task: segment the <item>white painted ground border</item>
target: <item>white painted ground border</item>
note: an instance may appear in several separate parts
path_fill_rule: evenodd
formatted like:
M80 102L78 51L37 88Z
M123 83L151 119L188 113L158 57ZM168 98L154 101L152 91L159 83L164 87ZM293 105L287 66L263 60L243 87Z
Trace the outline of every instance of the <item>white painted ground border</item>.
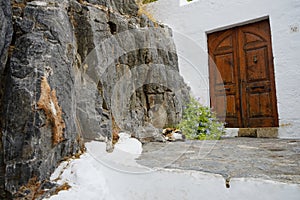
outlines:
M230 189L226 188L224 178L219 175L209 174L197 171L180 170L170 169L151 169L137 164L135 160L141 151L141 146L137 140L132 138L127 138L118 143L114 152L110 154L105 152L105 144L100 142L91 142L86 144L87 152L78 159L62 163L53 174L51 178L53 180L60 177L57 183L62 184L66 182L72 187L67 191L62 191L47 200L115 200L192 200L205 199L212 200L216 199L229 200L254 200L280 200L285 199L294 200L298 200L300 195L300 185L287 184L255 179L234 178L230 180Z

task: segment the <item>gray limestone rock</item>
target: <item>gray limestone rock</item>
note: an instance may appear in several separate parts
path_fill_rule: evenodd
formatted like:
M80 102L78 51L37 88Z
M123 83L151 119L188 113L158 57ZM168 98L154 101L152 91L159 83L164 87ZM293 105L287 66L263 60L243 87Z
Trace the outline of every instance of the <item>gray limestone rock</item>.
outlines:
M21 186L26 186L33 181L45 182L60 161L83 150L83 141L98 140L107 142L107 151L112 151L112 133L120 131L129 132L144 143L155 141L165 142L160 129L180 122L183 107L189 98L189 92L183 78L179 75L176 50L172 37L171 29L153 22L144 15L138 15L138 8L134 0L89 0L84 3L73 0L46 0L40 1L12 0L13 9L10 9L9 4L2 1L0 15L4 20L0 23L1 37L0 43L1 57L0 75L1 95L0 129L1 133L0 153L0 197L10 199L9 195L21 200L35 191L20 191ZM9 44L13 49L12 54L8 54Z
M2 137L2 127L1 125L3 120L2 115L3 117L2 103L5 84L5 68L7 61L9 50L9 45L10 45L13 33L12 20L11 21L12 16L10 2L8 1L1 1L0 4L0 59L0 138L3 138ZM5 175L4 154L2 140L0 139L0 199L3 199L10 198L9 194L5 189Z
M4 69L8 54L8 48L10 44L13 32L11 19L12 15L9 1L1 1L0 4L0 49L0 57L1 61L0 66L0 74L2 74Z
M155 27L149 26L145 27L145 20L146 16L124 16L118 12L108 12L102 7L96 6L93 4L81 5L76 2L72 2L70 12L75 31L81 63L79 79L81 86L86 85L81 91L78 98L78 102L83 102L77 107L78 111L80 124L85 127L93 127L93 130L85 128L84 130L89 130L87 139L92 139L93 137L102 138L107 141L111 140L111 135L107 135L107 131L113 120L119 130L130 132L134 134L147 123L151 123L155 128L162 128L166 126L172 126L178 123L181 118L182 108L184 104L188 99L189 93L185 84L178 71L177 55L170 28L162 26ZM86 95L88 88L92 94L96 86L98 89L98 95ZM100 122L101 129L98 131L95 125ZM88 103L87 97L98 104ZM107 110L107 116L102 116L103 110ZM136 138L144 138L142 132ZM152 134L147 133L147 138Z
M135 0L87 0L87 2L88 2L95 5L101 5L106 7L111 10L119 12L121 14L133 16L137 16L138 8L137 4L136 4Z
M75 83L75 77L73 68L76 54L74 35L65 7L45 6L42 4L28 4L24 9L22 18L15 25L15 29L21 30L20 31L13 42L15 47L7 65L7 70L3 103L2 144L2 151L4 152L3 163L5 170L5 190L14 195L15 199L20 186L28 184L27 183L34 178L40 181L47 180L59 162L70 155L74 154L80 150L79 140L80 136L76 123L76 107L74 81Z

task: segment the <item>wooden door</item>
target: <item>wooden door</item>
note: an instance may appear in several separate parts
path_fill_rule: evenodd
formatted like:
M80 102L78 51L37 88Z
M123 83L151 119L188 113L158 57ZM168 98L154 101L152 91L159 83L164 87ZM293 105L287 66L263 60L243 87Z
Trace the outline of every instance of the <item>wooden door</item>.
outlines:
M208 35L208 46L210 58L209 64L211 105L219 118L224 118L228 127L248 127L252 128L257 127L278 127L278 122L277 107L275 87L274 72L270 28L268 19L255 23L237 27L230 29L213 33Z

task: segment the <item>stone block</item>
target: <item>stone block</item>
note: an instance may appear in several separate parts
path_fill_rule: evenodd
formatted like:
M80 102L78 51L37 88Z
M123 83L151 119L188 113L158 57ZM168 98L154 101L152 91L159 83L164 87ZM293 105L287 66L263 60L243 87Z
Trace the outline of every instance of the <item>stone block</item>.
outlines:
M257 137L257 132L256 128L240 128L238 132L238 137Z

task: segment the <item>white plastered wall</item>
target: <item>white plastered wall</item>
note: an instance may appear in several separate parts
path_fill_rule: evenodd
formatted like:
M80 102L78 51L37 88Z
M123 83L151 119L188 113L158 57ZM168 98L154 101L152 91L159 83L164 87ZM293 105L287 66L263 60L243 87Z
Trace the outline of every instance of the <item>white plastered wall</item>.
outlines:
M193 93L200 98L203 104L209 104L208 64L207 59L207 33L216 31L239 25L245 24L269 17L271 29L275 74L277 103L279 118L279 137L284 138L300 138L300 29L300 0L199 0L194 0L189 3L184 0L158 0L158 1L147 5L148 12L152 14L154 18L161 22L170 26L173 30L179 58L180 69L181 73L192 88Z

